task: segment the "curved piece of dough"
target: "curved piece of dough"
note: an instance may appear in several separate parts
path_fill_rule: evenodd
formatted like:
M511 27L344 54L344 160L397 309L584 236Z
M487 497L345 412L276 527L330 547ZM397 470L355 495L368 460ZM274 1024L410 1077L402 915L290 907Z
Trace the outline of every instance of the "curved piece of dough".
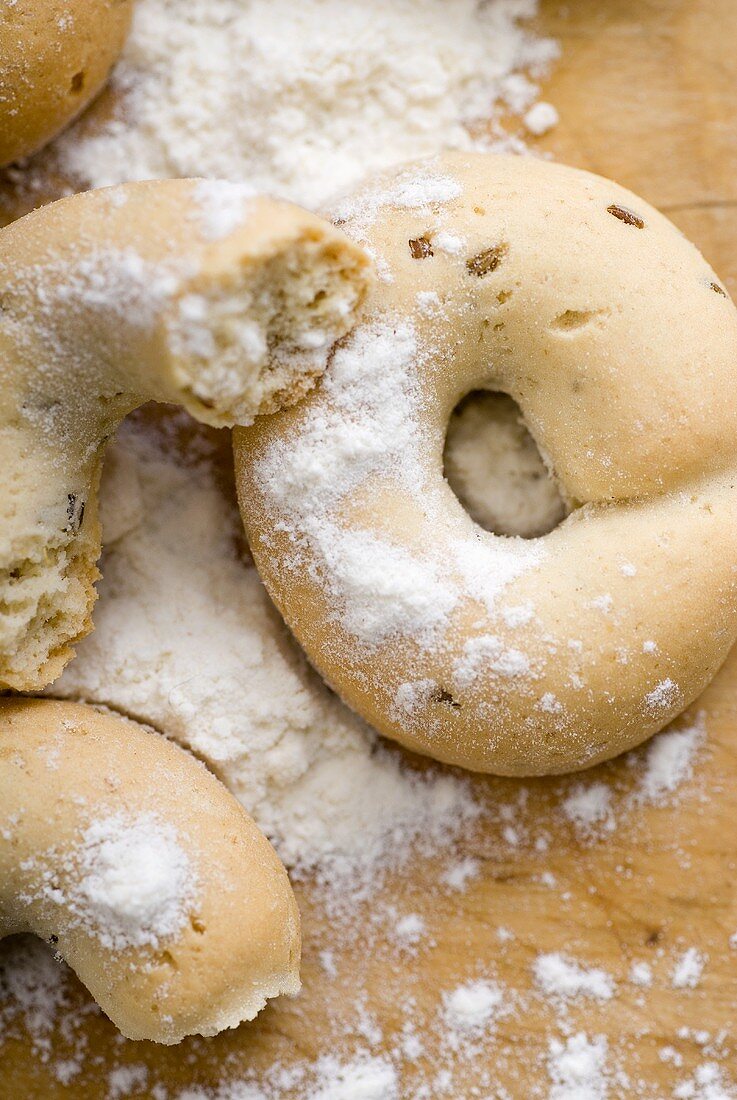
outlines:
M234 433L240 503L253 556L270 593L312 662L343 699L378 730L417 751L476 770L515 775L565 772L613 757L660 729L702 692L737 636L737 310L699 252L657 211L610 180L530 158L454 154L387 174L339 206L340 223L375 256L380 279L365 317L339 348L321 385L299 405ZM461 397L478 388L503 391L515 400L572 513L551 532L535 540L494 536L471 522L441 474L448 419Z
M300 929L298 912L287 874L267 840L231 794L202 764L158 734L125 719L83 705L45 700L0 700L0 936L32 931L55 946L125 1036L171 1044L190 1034L212 1035L254 1017L270 998L299 990Z
M324 369L332 343L350 328L371 278L366 254L328 223L292 205L250 196L246 188L221 182L180 180L137 183L73 196L40 209L0 231L0 464L4 489L0 505L0 689L38 691L58 675L72 653L70 646L88 631L99 547L96 495L104 444L124 415L147 400L178 403L199 419L217 426L251 422L256 415L299 399Z
M37 151L52 138L90 102L102 87L125 42L133 9L133 0L14 0L3 5L0 14L0 167Z

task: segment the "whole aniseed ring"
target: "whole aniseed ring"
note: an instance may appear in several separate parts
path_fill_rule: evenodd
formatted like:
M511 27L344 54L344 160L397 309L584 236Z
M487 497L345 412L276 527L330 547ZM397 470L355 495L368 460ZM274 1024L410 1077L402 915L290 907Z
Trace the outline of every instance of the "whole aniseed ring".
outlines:
M285 871L274 850L238 802L202 764L162 736L125 719L83 705L49 700L8 699L0 701L0 937L31 931L50 943L74 970L109 1017L127 1037L172 1044L191 1034L212 1035L254 1017L271 997L299 991L300 927L296 902Z
M215 426L250 423L254 417L300 398L324 369L332 343L349 329L367 290L370 268L365 254L329 223L289 204L251 197L243 187L215 181L170 180L136 183L73 196L40 209L0 231L0 469L4 486L0 498L0 690L38 691L56 677L72 654L71 646L89 630L100 541L96 496L104 445L124 415L147 400L178 403L200 420Z
M657 732L704 689L737 637L737 311L708 264L668 220L635 195L601 177L533 159L458 154L415 165L381 178L341 204L335 220L375 257L380 278L366 316L339 349L319 387L302 404L235 433L240 506L256 564L276 604L313 662L344 700L380 731L410 748L472 769L516 776L564 772L612 757ZM477 388L504 391L516 402L572 513L554 530L538 539L501 538L477 527L463 510L442 476L442 452L449 415L462 396Z

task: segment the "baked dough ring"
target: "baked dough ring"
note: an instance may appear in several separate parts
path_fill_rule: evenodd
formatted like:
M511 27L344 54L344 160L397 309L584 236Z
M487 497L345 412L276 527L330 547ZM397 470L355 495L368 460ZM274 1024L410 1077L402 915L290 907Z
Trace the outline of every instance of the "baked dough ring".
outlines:
M365 319L336 353L321 386L301 404L234 434L240 504L255 562L275 602L316 667L350 705L381 732L416 750L471 769L511 775L559 773L610 758L658 731L703 690L737 637L737 312L704 259L665 218L627 190L594 175L532 159L456 154L384 177L344 203L337 213L347 232L367 245L383 275ZM483 531L466 515L441 475L447 419L460 398L478 387L504 391L516 401L573 514L539 540L504 538Z
M287 874L270 844L228 790L196 760L163 737L125 719L83 705L46 700L0 700L0 937L30 931L54 944L116 1026L128 1037L173 1044L190 1034L211 1035L253 1018L271 997L299 991L300 919Z
M0 167L33 153L53 137L87 105L102 87L125 42L133 9L132 0L15 0L2 5L0 16Z
M126 413L148 400L178 403L200 420L218 426L246 422L302 395L324 368L332 342L348 330L368 285L370 266L362 251L326 222L291 205L248 196L244 187L215 181L149 181L77 195L42 208L0 231L0 466L4 486L0 501L0 688L36 692L56 677L72 654L71 645L89 631L99 546L96 495L104 444Z

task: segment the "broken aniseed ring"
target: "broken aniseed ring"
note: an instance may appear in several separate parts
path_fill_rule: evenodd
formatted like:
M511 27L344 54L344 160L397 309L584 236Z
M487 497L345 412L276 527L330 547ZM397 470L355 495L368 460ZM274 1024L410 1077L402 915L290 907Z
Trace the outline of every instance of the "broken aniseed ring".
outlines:
M332 343L350 328L370 281L370 267L364 252L328 223L290 204L252 197L244 187L220 182L175 180L137 183L73 196L37 210L0 231L0 469L4 483L0 503L0 690L38 691L56 677L72 654L71 645L89 631L99 544L96 497L104 444L126 413L148 400L178 403L198 419L217 426L250 423L254 417L300 398L324 369Z
M233 796L202 764L161 736L130 721L80 704L25 699L0 701L0 936L31 931L53 944L126 1037L172 1044L191 1034L211 1035L253 1018L271 997L299 990L300 933L298 912L287 874L271 846Z
M325 379L303 403L235 433L240 503L253 556L270 593L314 665L350 706L382 733L443 761L497 774L542 774L577 769L616 755L663 727L704 689L737 637L737 311L696 249L659 212L611 181L537 159L455 154L387 174L339 206L339 224L375 257L380 278L365 318L337 350ZM493 535L472 523L442 476L442 454L449 417L460 398L480 388L505 392L516 401L572 512L553 532L530 540Z

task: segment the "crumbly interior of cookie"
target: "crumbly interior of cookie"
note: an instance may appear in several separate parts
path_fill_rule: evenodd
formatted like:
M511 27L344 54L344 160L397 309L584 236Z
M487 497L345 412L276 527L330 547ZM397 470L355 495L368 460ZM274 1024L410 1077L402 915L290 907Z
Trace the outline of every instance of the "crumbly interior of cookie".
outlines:
M54 678L61 671L68 656L70 642L85 632L93 584L99 573L90 560L89 540L80 540L74 528L70 527L47 539L48 528L41 529L13 547L9 563L0 567L0 690L33 690Z
M170 342L191 393L202 403L216 407L221 417L241 423L252 420L255 410L264 414L302 398L325 369L331 346L343 333L363 291L358 260L326 241L295 242L255 269L245 267L227 283L212 284L202 293L190 293L181 298L170 325Z

